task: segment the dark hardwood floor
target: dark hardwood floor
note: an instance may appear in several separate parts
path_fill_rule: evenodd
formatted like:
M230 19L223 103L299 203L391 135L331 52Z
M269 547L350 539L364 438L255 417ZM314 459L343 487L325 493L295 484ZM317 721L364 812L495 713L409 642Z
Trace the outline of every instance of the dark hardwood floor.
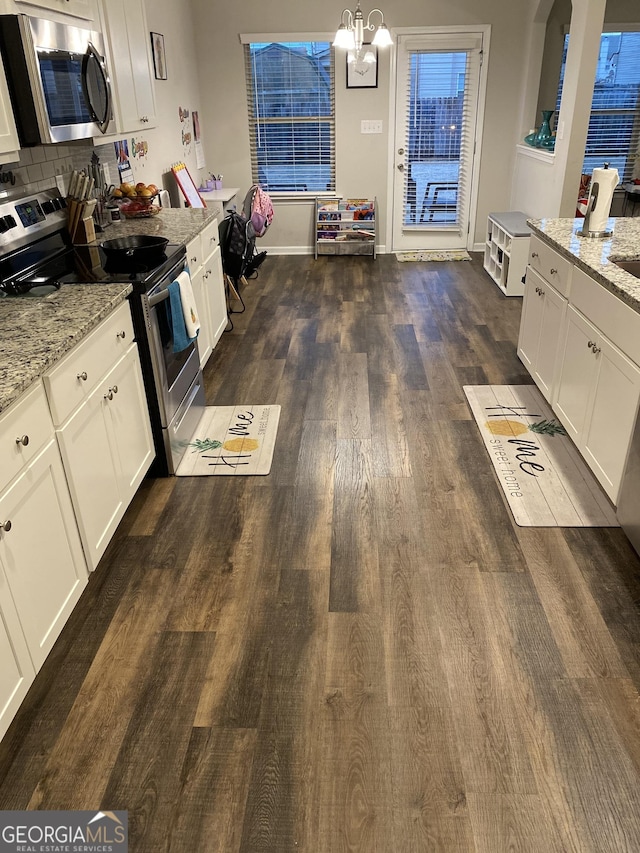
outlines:
M377 258L270 257L244 292L247 308L219 343L205 372L209 404L280 403L282 412L272 471L268 477L146 480L0 748L0 809L129 809L131 851L186 853L503 853L640 851L640 561L619 529L532 529L514 525L461 389L464 384L531 382L515 353L521 300L504 298L475 259L472 263L398 263L393 255Z

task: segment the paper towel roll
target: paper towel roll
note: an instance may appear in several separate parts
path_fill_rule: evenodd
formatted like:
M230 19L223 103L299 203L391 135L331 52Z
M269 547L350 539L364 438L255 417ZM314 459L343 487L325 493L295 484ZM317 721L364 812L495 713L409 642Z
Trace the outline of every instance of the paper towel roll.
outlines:
M617 169L611 169L606 165L602 168L595 168L592 174L591 187L587 209L591 211L588 223L588 232L598 232L605 231L610 212L614 191L619 182L619 175ZM598 193L594 204L593 197L594 193Z

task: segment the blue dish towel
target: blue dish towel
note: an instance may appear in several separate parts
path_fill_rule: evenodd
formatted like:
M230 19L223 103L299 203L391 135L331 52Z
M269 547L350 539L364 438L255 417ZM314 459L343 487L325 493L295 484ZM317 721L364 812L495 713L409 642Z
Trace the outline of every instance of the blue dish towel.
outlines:
M195 338L189 338L186 331L179 284L177 281L173 281L168 288L170 301L173 339L173 351L177 353L187 348Z

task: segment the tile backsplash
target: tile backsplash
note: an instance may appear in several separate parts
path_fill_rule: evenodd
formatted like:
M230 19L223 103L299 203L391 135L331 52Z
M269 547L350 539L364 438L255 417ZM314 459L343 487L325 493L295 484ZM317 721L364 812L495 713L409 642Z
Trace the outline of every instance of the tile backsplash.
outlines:
M112 142L94 146L89 140L67 144L60 143L53 145L36 146L22 149L19 153L20 161L12 163L1 163L0 172L11 172L15 179L15 186L28 186L30 191L39 191L48 189L56 185L56 176L62 176L66 187L72 170L86 170L94 150L102 163L108 165L112 181L117 174L117 164L114 146Z

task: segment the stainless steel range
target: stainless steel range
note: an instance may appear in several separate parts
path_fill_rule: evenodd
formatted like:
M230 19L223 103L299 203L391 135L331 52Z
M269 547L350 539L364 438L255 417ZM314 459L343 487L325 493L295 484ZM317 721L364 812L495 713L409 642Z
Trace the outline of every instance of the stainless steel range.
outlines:
M184 244L170 244L142 263L124 254L116 261L97 245L73 247L69 242L66 227L66 203L57 190L27 194L18 193L0 203L0 297L21 299L44 298L62 286L78 284L95 285L126 282L134 287L130 299L136 340L138 344L156 452L156 458L150 472L154 476L165 476L173 474L204 410L205 399L196 340L180 352L174 352L169 286L186 267L186 252Z

